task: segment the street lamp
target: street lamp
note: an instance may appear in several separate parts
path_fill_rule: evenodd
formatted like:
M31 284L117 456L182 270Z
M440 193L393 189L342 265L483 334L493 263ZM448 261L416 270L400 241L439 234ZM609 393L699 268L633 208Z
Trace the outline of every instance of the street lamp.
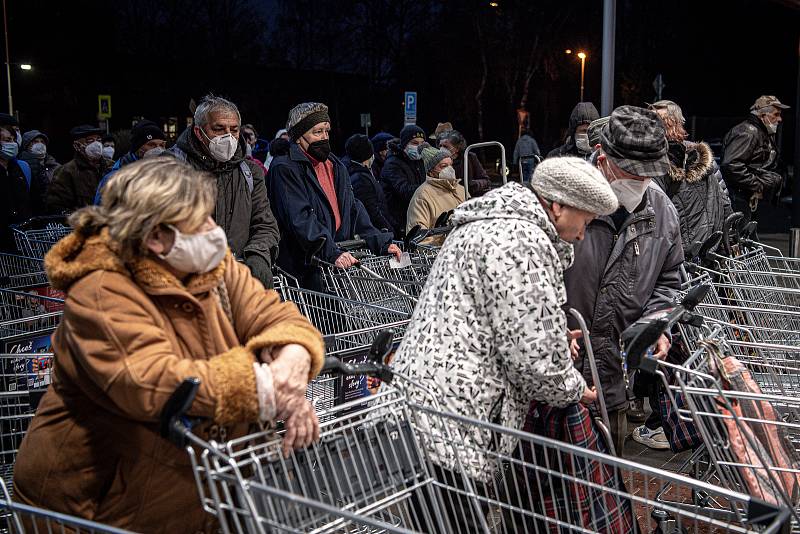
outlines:
M20 64L20 69L22 70L29 71L33 69L32 65L23 63L24 64Z
M577 55L581 62L581 67L580 90L580 101L583 102L584 100L584 80L585 66L585 62L587 55L583 52L579 52Z

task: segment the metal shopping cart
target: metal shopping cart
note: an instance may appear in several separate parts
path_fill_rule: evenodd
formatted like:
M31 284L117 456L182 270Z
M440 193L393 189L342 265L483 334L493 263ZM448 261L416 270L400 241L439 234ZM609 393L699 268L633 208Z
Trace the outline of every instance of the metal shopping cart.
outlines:
M40 399L49 384L52 361L50 336L60 320L63 307L63 300L39 295L34 291L29 292L5 290L0 290L0 477L10 485L16 453Z
M327 354L351 363L361 362L380 349L373 346L377 334L388 331L392 347L399 343L410 319L410 314L392 309L300 288L288 275L282 275L280 284L275 287L283 300L294 302L301 313L305 316L322 332ZM367 381L365 377L341 376L322 373L308 385L307 397L319 412L367 393Z
M757 353L749 354L752 360L745 364L733 356L727 339L735 325L721 321L709 320L702 337L693 341L691 356L681 364L655 360L646 356L646 347L652 345L661 333L686 316L706 294L713 294L708 285L692 287L681 304L657 317L643 319L622 335L629 366L659 372L670 400L681 418L695 426L705 446L690 458L690 463L702 464L701 456L707 458L701 477L732 490L745 492L766 502L790 508L795 528L800 527L800 404L799 397L765 393L759 385L753 370L763 374L771 385L791 385L793 373L776 373L779 367L759 358ZM734 343L744 343L745 350L760 349L760 345L742 341L734 335ZM704 502L720 506L714 500L703 497Z
M25 222L11 227L18 250L25 256L42 259L52 246L71 232L72 228L66 225L66 219L62 216L34 217Z
M0 253L0 288L7 289L21 289L47 286L49 282L44 269L43 260L36 258L3 253Z
M44 532L48 533L93 534L128 534L128 531L65 514L23 504L12 501L10 494L5 483L0 480L0 528L0 532L19 534Z
M337 416L322 423L320 443L282 457L280 434L270 429L225 443L206 442L191 433L191 422L184 416L200 383L186 381L168 403L162 418L162 431L190 453L200 498L206 510L218 517L222 532L453 532L717 532L778 532L789 511L746 495L555 440L452 414L442 409L436 395L379 363L348 365L331 358L326 363L327 370L349 374L376 374L386 384L377 395L333 408ZM489 477L476 476L465 460L477 452L491 459L492 471ZM656 490L669 482L673 493L669 503L655 501ZM711 509L697 504L692 497L701 492L712 497L719 506ZM484 435L484 446L467 446L466 435ZM428 402L417 402L421 394ZM496 444L512 444L511 449Z

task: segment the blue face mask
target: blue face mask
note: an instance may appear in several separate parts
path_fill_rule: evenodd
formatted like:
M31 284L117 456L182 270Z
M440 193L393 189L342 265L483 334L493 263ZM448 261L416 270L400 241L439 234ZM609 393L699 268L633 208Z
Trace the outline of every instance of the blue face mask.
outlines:
M16 142L2 142L0 145L0 157L7 160L11 160L17 156L19 147Z
M420 160L423 157L419 151L417 146L406 146L405 152L409 159L416 161Z

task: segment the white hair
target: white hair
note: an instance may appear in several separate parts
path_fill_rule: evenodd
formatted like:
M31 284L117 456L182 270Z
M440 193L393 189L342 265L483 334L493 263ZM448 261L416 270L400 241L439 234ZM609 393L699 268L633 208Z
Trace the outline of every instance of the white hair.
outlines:
M203 98L201 102L197 107L194 114L194 124L201 127L209 123L209 117L211 113L220 110L229 111L236 114L239 119L239 123L241 126L241 116L237 107L234 103L222 97L216 96L212 94L208 94Z

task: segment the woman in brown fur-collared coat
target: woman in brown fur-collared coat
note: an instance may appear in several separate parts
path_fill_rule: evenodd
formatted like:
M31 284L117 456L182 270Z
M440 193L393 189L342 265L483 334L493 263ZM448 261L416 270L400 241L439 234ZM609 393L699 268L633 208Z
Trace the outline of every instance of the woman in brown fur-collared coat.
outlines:
M19 451L14 480L17 501L140 532L190 532L215 530L214 518L202 511L187 453L158 436L158 418L167 399L186 377L199 377L202 385L189 413L210 421L194 430L206 439L244 435L250 423L280 419L286 421L285 449L307 446L319 436L318 420L304 395L307 382L321 369L324 348L320 334L291 303L281 303L275 291L265 291L246 266L235 261L227 248L224 234L211 219L216 195L214 178L176 161L157 159L133 163L115 174L104 188L102 205L78 210L71 218L75 231L56 245L44 260L52 286L67 292L63 319L53 338L55 359L52 384L44 396Z

